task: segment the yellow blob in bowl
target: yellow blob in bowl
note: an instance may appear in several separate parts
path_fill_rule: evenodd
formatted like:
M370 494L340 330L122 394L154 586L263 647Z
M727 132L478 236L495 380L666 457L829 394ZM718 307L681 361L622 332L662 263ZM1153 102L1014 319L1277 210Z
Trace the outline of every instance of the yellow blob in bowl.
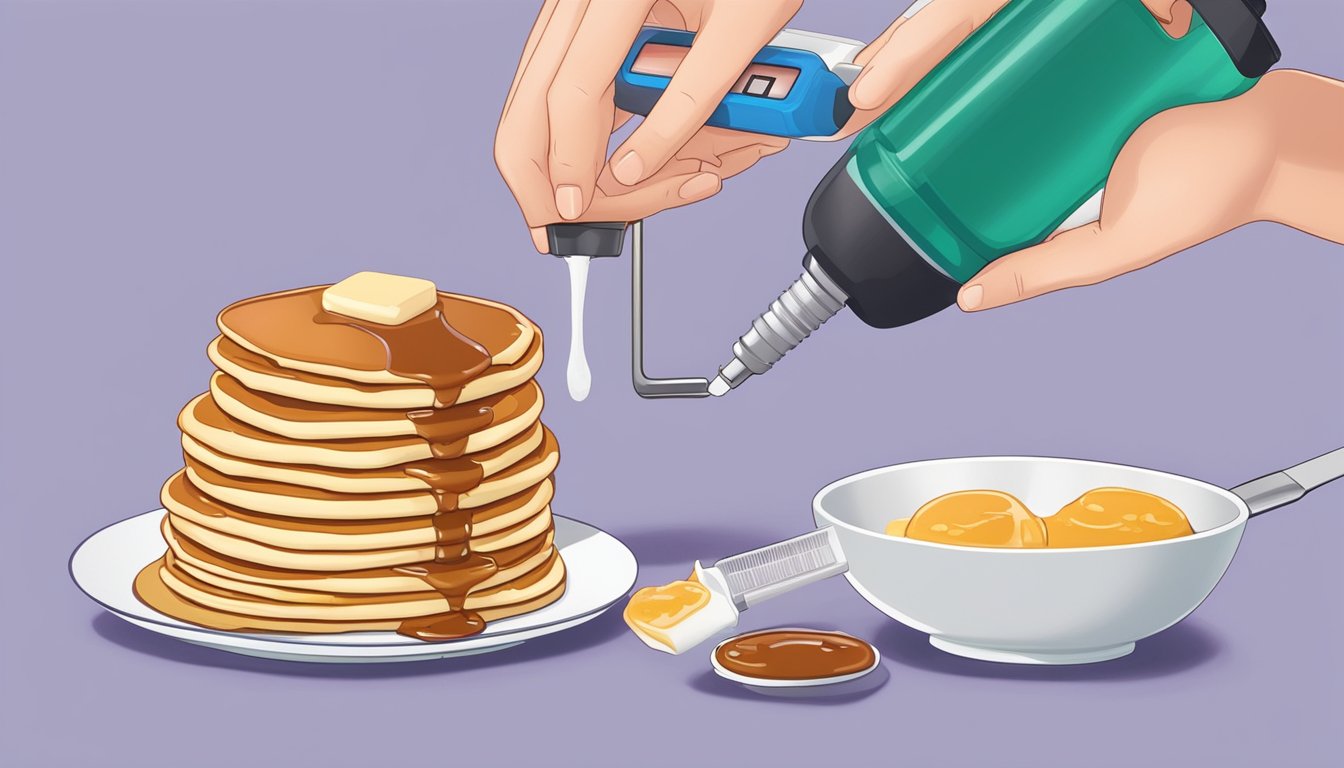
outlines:
M1050 546L1054 548L1109 546L1156 541L1190 535L1195 533L1184 513L1175 505L1159 496L1131 489L1108 487L1090 490L1045 520Z
M931 500L918 509L905 526L904 535L909 538L939 543L966 546L1012 548L1039 548L1047 546L1047 532L1043 521L1031 513L1020 500L1010 494L991 490L971 490L949 493ZM897 521L887 529L889 534Z

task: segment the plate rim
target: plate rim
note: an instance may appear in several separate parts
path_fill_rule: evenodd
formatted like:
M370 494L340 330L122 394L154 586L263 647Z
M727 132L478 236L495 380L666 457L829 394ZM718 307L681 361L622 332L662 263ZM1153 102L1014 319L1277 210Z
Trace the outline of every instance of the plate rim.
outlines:
M554 632L580 625L609 609L627 595L638 581L639 561L632 551L620 538L593 524L553 513L553 517L584 527L607 537L628 555L634 567L628 585L610 600L595 608L538 625L506 630L492 634L480 634L458 640L431 643L405 638L405 642L325 643L313 641L330 635L314 633L277 633L266 635L220 630L179 621L166 621L158 617L171 618L145 605L152 616L141 616L110 605L92 594L75 575L73 562L88 542L109 529L150 515L167 514L167 509L158 507L107 524L86 535L71 552L66 563L67 575L81 593L105 611L120 619L181 642L195 642L174 632L201 634L209 638L228 638L331 651L328 656L338 656L340 650L346 648L398 650L405 649L440 649L445 652L458 647L464 652L490 649L494 644L480 645L480 640L499 639L501 648L553 633L543 632L519 639L512 636L524 633L534 633L560 624L573 623ZM359 633L337 633L347 637L359 634L385 634L397 637L395 633L370 631ZM173 633L158 631L155 627L171 629Z

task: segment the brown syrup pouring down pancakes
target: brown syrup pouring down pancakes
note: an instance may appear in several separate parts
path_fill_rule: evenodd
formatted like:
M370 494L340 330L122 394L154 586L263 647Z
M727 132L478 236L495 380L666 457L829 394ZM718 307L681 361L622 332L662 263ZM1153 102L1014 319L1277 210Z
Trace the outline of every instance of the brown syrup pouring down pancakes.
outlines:
M468 451L468 439L499 422L527 412L541 396L531 382L512 383L502 392L459 404L465 386L492 368L492 351L517 347L524 329L506 307L440 295L439 304L400 325L382 325L326 311L321 304L321 287L264 296L236 303L220 313L220 354L242 362L245 370L280 368L294 380L324 381L363 391L413 387L419 382L433 391L434 407L400 411L433 457L400 465L401 472L427 486L433 500L434 559L380 570L417 577L446 601L448 612L401 619L397 632L426 641L452 640L481 632L487 624L480 614L466 607L471 592L507 566L531 556L538 545L530 541L488 554L473 550L473 510L461 508L462 497L482 484L485 472ZM248 388L248 381L224 377L217 390L252 412L293 421L386 421L396 413L326 405ZM221 423L235 419L209 401L200 423L252 440L291 444L300 442L267 432L263 435L243 423L232 429ZM231 478L220 483L248 492L278 493L286 484ZM207 516L219 515L228 505L207 503L209 498L193 487L189 493L174 491L185 499L200 493L193 509L204 508ZM388 438L330 440L356 450L398 439ZM320 503L342 495L302 489L287 495ZM331 369L391 374L383 378L361 376L359 383L344 380ZM197 476L213 482L223 478L189 460ZM518 582L528 584L542 579L537 568ZM543 445L528 456L555 448L548 432ZM295 465L297 469L331 474L330 468ZM240 509L237 516L264 519L270 516ZM408 494L358 494L364 500ZM188 542L184 553L201 549L200 542ZM524 347L540 347L539 337ZM483 344L463 330L480 334ZM361 470L341 471L357 478ZM498 369L518 362L508 359ZM323 439L309 444L322 447Z

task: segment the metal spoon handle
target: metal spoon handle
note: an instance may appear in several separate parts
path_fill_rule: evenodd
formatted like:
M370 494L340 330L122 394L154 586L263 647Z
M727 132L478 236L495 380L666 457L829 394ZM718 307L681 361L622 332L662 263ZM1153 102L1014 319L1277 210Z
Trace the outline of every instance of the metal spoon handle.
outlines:
M1344 447L1343 447L1283 470L1245 483L1229 490L1244 500L1249 507L1251 516L1255 516L1298 500L1308 492L1324 484L1344 476Z

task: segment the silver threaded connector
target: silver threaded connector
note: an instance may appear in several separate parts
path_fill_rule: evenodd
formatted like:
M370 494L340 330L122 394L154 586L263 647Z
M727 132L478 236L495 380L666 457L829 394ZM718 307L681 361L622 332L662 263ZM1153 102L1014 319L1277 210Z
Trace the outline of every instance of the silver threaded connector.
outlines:
M810 254L804 261L804 272L752 324L752 328L733 345L734 358L721 368L718 375L709 385L710 394L720 396L738 386L750 376L764 373L845 306L848 296L822 269Z

